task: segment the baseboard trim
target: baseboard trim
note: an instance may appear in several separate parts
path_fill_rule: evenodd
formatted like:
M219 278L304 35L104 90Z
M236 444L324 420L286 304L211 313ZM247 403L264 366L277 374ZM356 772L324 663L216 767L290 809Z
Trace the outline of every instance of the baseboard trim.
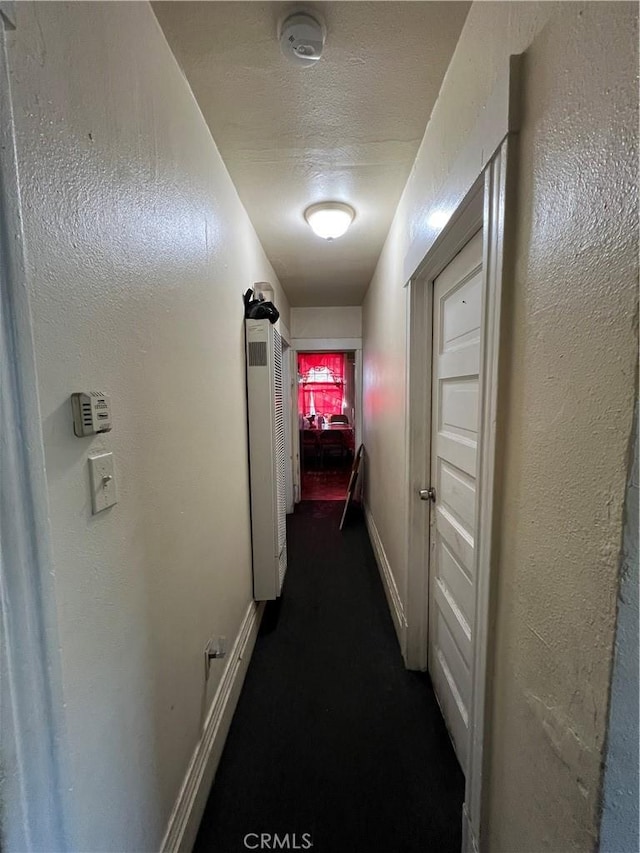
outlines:
M257 604L252 601L248 607L208 714L201 738L194 752L170 818L167 830L160 849L162 853L188 853L192 850L211 786L213 782L222 751L255 643L265 603Z
M407 623L403 606L383 544L372 515L366 503L364 507L366 524L387 600L403 657L406 655L406 645Z
M462 811L462 853L479 853L478 847L465 802Z

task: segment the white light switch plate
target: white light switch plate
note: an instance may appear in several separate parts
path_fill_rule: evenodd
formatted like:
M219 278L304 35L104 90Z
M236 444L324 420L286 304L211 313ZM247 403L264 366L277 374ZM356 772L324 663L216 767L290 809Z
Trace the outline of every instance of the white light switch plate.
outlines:
M113 454L109 452L89 457L89 464L92 499L92 511L94 515L117 503L117 498Z

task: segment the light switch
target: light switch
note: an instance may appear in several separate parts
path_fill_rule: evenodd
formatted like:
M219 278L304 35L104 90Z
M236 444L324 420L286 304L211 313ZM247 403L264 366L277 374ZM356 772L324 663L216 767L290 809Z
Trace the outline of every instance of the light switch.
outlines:
M108 452L89 457L89 465L92 496L92 511L94 515L117 503L117 496L113 456L112 452Z

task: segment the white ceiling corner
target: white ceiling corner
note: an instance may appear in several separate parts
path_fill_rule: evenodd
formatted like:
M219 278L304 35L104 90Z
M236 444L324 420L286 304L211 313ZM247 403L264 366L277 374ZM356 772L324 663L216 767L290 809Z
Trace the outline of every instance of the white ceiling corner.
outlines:
M304 5L319 12L328 26L324 55L314 68L299 68L282 57L276 35L278 19L292 6L275 2L179 2L156 2L152 5L168 41L186 75L239 194L292 305L302 306L359 305L370 281L469 7L469 2L327 2ZM315 236L302 216L307 205L327 200L346 202L356 209L355 221L345 236L330 243Z

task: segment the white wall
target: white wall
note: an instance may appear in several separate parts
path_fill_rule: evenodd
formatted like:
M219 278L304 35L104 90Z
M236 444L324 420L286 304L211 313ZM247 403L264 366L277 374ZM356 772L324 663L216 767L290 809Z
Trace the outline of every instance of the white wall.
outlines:
M254 281L271 281L285 323L289 309L187 85L147 3L16 4L17 28L9 37L9 59L13 79L26 246L48 484L62 672L70 788L65 794L73 850L158 850L224 663L216 663L205 686L202 651L209 636L222 633L231 647L251 598L242 294ZM89 388L111 394L114 431L93 441L72 436L69 394ZM119 500L114 508L92 517L87 465L88 453L104 448L114 452Z
M514 274L507 288L512 338L509 344L508 440L503 448L505 509L500 524L499 589L492 641L496 647L488 801L488 847L491 851L590 850L595 844L614 629L619 553L637 354L637 209L633 189L637 184L637 10L631 3L474 3L468 16L363 307L365 442L368 457L366 498L401 595L406 603L407 480L405 431L406 317L403 264L409 246L425 224L425 215L469 137L510 54L525 52Z
M362 333L362 310L360 306L348 306L346 307L333 307L291 308L291 326L290 331L293 338L314 339L360 338Z

